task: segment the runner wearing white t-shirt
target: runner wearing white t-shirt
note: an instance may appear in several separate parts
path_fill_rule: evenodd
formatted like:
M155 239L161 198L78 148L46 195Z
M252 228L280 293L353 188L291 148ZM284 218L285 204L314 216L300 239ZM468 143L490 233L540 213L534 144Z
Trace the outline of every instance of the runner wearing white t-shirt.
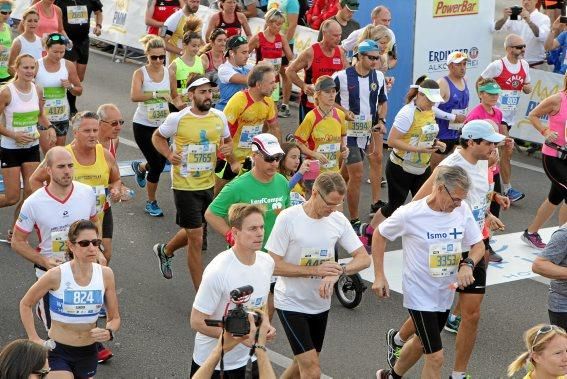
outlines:
M262 206L251 204L234 204L229 211L229 222L235 242L232 248L221 253L214 258L205 269L202 281L196 295L191 314L191 327L197 331L195 339L191 369L191 377L203 365L216 346L223 329L219 327L207 326L205 319L221 320L227 313L227 303L231 297L230 292L237 288L249 285L253 287L253 291L243 304L247 311L262 310L267 316L267 306L271 276L274 270L274 260L267 254L261 251L264 232L264 210ZM250 348L256 342L252 334L247 340L224 354L224 378L244 378L249 355ZM258 378L258 367L255 362L256 358L252 356L252 378ZM217 366L212 378L220 378L220 365ZM269 341L275 334L275 330L272 326L267 336ZM228 308L232 309L236 306L231 302Z
M481 233L468 205L463 202L466 198L471 182L465 170L459 167L440 166L432 176L434 180L428 182L432 190L431 194L424 198L410 203L399 208L387 219L379 225L373 237L372 252L374 263L375 281L372 287L379 297L389 297L389 286L385 275L384 258L386 239L392 241L402 236L402 248L404 256L402 285L404 297L403 304L408 310L414 324L418 338L412 338L405 344L395 365L391 370L379 370L375 376L380 379L401 378L425 353L425 362L421 377L426 378L440 378L443 361L443 348L440 334L446 322L453 299L455 286L464 288L474 283L476 279L473 275L474 267L483 259L484 251ZM469 256L461 260L462 249L469 250Z
M520 36L513 34L509 34L505 40L506 56L490 63L477 80L477 87L480 80L485 79L492 78L496 80L502 90L499 100L498 106L503 114L503 122L507 127L499 131L508 137L515 116L521 93L528 94L532 91L528 62L523 59L526 47L524 40ZM525 197L525 194L511 187L511 165L510 161L513 150L512 146L500 150L501 159L500 164L500 173L502 181L503 194L507 196L513 202L518 201Z
M349 221L337 208L341 206L346 192L346 184L339 173L322 173L315 181L311 198L304 204L291 207L281 212L266 244L266 248L274 259L276 266L274 274L278 276L274 294L274 303L295 357L293 364L287 368L282 377L320 378L319 354L322 348L334 285L341 274L353 274L370 266L370 259L363 246L351 226ZM347 265L340 265L334 260L335 247L337 243L354 257Z

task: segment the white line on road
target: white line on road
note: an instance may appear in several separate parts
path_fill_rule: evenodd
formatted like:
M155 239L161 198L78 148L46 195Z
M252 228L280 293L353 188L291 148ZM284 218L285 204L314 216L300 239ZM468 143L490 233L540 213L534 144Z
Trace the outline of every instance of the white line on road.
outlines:
M545 172L543 169L543 168L531 165L516 161L512 160L510 161L512 165L534 171L545 174Z
M137 144L133 141L123 137L120 137L119 139L119 143L122 144L138 149L139 149Z
M270 357L270 361L275 364L283 368L287 368L288 367L292 364L293 360L287 357L272 350L268 350L268 356ZM321 378L324 379L331 379L333 378L324 374L321 374Z

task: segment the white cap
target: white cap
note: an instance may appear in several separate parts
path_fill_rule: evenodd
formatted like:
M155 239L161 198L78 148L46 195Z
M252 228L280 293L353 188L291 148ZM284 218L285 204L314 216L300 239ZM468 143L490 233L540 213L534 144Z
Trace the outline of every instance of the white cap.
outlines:
M252 142L252 151L259 151L268 156L273 156L279 154L285 154L281 147L276 137L269 133L262 133L253 137Z

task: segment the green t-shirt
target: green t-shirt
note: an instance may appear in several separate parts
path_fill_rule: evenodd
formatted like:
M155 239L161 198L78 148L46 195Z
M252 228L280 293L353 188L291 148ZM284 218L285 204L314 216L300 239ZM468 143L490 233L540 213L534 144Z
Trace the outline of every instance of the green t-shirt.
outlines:
M248 172L236 178L226 185L209 206L210 211L214 214L220 217L227 218L230 206L237 203L260 204L264 205L266 209L264 220L264 234L263 245L265 245L273 227L277 216L282 210L290 206L290 198L287 178L282 175L277 173L270 183L263 183L257 180L252 174L252 172Z

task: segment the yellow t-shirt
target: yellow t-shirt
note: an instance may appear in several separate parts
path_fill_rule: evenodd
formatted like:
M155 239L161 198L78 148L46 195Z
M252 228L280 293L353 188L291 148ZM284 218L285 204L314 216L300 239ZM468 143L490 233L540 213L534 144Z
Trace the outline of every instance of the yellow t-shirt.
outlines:
M339 109L335 108L325 117L321 114L318 107L308 112L300 126L296 130L294 134L295 138L306 145L310 150L319 152L327 157L328 163L320 163L321 172L338 172L339 168L340 150L341 138L346 135L347 127L344 112Z
M224 109L224 113L227 119L231 135L233 139L233 156L241 162L251 154L251 146L252 138L258 134L262 133L265 123L271 122L277 118L276 106L271 97L264 97L262 101L255 102L248 90L244 90L235 94L228 102Z
M523 378L524 379L532 379L532 375L531 377L532 372L528 372ZM555 379L566 379L566 377L564 376L559 376Z
M179 112L171 113L159 128L159 133L166 138L173 137L172 148L182 156L181 164L173 166L171 171L172 181L172 188L178 190L191 191L204 190L214 187L215 181L215 170L218 148L222 138L228 138L229 134L226 119L222 112L215 109L210 109L209 113L203 116L197 115L191 112L191 107L188 107Z

